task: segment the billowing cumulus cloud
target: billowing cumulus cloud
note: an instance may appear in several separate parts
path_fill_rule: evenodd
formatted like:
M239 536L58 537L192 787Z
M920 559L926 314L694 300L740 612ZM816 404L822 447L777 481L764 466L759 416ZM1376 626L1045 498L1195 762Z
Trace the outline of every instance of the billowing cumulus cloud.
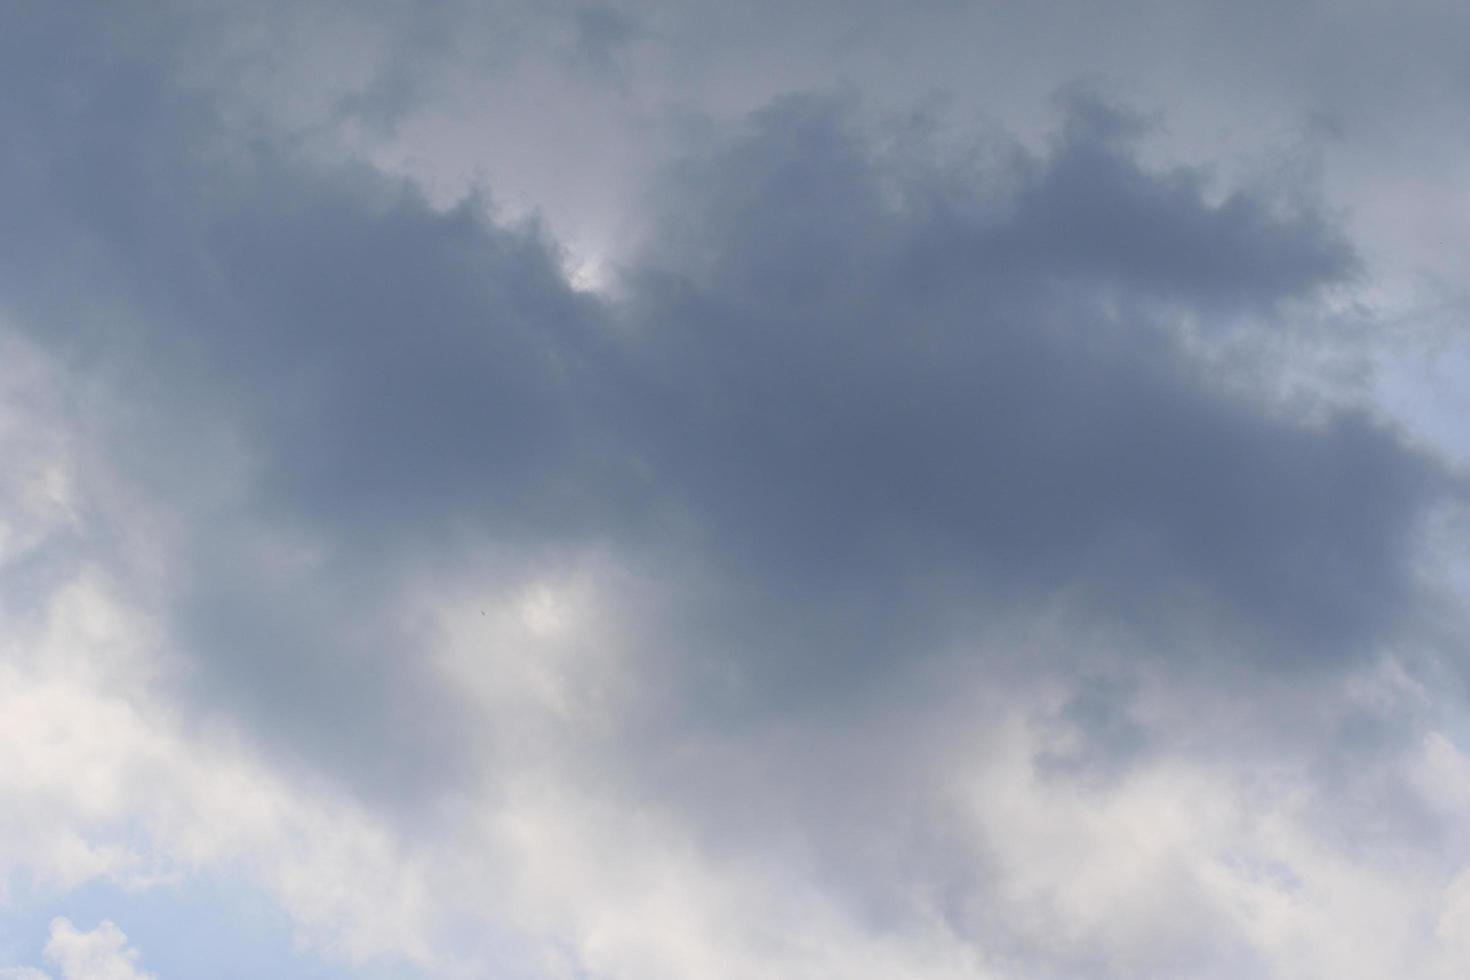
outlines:
M51 923L50 938L45 947L45 958L59 969L62 980L152 980L153 974L141 971L136 964L139 958L138 951L127 946L127 938L112 921L104 920L92 931L79 931L69 919L57 918ZM0 971L0 975L15 980L48 980L47 973L31 968L11 968Z
M24 10L4 34L0 124L19 137L0 163L2 349L0 685L0 873L35 905L103 881L142 891L201 876L238 878L286 916L299 945L357 975L675 977L1460 976L1465 966L1470 760L1464 752L1457 572L1442 537L1462 521L1464 477L1441 446L1323 364L1374 372L1393 326L1373 300L1381 251L1300 167L1232 176L1158 152L1169 126L1061 70L1034 132L891 103L859 82L781 94L737 86L751 105L645 103L668 152L638 171L632 231L589 290L552 217L497 217L495 185L452 198L385 162L459 70L470 92L542 77L546 93L606 87L624 107L650 99L651 71L688 25L656 6L505 10L501 46L465 60L481 16L446 5L421 18L323 7L318 20L263 6L255 27L237 11ZM45 955L66 976L142 976L111 922L85 934L58 919ZM274 50L258 35L291 27L291 43Z
M126 945L126 937L112 922L105 920L89 932L80 931L67 919L56 919L51 926L51 935L45 950L46 958L55 963L67 980L90 978L97 980L148 980L152 975L137 969L138 952Z

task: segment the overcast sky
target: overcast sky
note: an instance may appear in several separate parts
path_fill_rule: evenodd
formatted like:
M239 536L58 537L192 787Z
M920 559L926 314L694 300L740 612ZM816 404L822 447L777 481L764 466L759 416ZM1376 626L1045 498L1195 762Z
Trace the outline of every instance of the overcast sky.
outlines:
M1470 7L1452 2L958 2L677 3L0 0L0 977L4 980L476 980L1122 980L1457 980L1470 972L1470 285Z

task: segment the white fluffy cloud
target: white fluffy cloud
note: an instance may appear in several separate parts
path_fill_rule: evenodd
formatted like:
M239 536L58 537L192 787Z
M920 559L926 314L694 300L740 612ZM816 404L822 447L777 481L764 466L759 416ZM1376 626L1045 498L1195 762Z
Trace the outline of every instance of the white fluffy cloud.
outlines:
M62 980L156 980L155 976L139 967L140 952L128 945L126 935L110 920L104 920L90 931L78 930L70 920L58 917L51 922L49 939L44 948L44 959L57 969ZM25 966L0 970L0 976L8 980L50 980L46 972Z
M165 703L104 669L135 628L94 585L68 585L46 627L54 647L46 670L6 672L0 773L5 773L7 873L32 873L60 891L101 876L143 887L156 878L227 868L268 890L292 916L303 940L352 960L391 955L444 975L478 976L493 963L510 975L651 978L829 977L1020 978L1035 976L1034 949L1045 948L1054 963L1091 962L1119 976L1177 972L1221 978L1261 969L1302 978L1369 980L1400 971L1446 980L1463 974L1466 957L1464 845L1420 849L1406 840L1383 850L1324 827L1304 759L1253 772L1162 754L1099 784L1036 763L1073 749L1077 733L1055 721L1056 693L1012 689L950 708L948 719L868 717L873 730L810 758L812 732L766 733L763 741L687 744L688 763L754 793L786 787L786 799L744 801L751 824L791 822L777 835L721 844L683 809L599 768L599 742L634 721L597 673L613 666L594 663L618 629L598 609L608 588L593 562L560 581L538 580L479 617L476 598L440 611L446 631L489 620L492 656L471 664L475 644L462 636L445 648L445 665L488 700L486 738L513 742L432 837L384 822L356 803L274 776L248 755L182 730ZM1470 759L1444 735L1430 734L1399 761L1413 778L1403 789L1447 826L1470 820ZM115 926L84 933L57 922L46 957L69 980L142 977ZM836 765L910 796L871 800L872 813L806 811L799 781ZM887 875L871 906L842 884L847 875ZM1359 680L1365 698L1405 697L1392 674ZM905 745L923 771L901 776L883 750ZM1172 738L1188 737L1188 719L1154 716ZM1372 818L1374 801L1342 801L1352 821ZM941 847L924 856L935 821L944 827ZM833 858L877 861L872 868L832 866ZM1202 948L1214 950L1214 967L1191 965ZM466 926L496 941L463 942ZM1383 843L1394 831L1358 828ZM834 853L821 838L848 837Z
M390 955L445 976L481 976L489 963L512 975L652 980L692 976L1031 978L1037 948L1056 964L1091 962L1117 976L1175 972L1221 978L1259 972L1325 980L1371 980L1404 971L1423 978L1460 977L1467 963L1465 842L1418 846L1390 828L1326 826L1321 811L1341 804L1349 822L1374 819L1377 801L1314 799L1307 759L1250 772L1163 753L1099 784L1036 763L1071 750L1077 734L1055 720L1053 693L998 690L994 700L951 705L949 719L868 717L875 730L810 757L812 732L765 733L760 741L689 743L685 762L737 791L777 793L728 818L785 829L724 844L682 808L600 768L602 739L634 722L593 663L616 630L597 613L597 576L584 569L560 584L538 581L486 615L499 655L471 665L472 643L446 646L444 662L488 701L486 738L512 740L473 792L430 835L383 821L357 803L273 775L247 753L182 729L157 695L132 693L103 667L126 620L93 585L72 584L57 598L48 643L70 643L66 670L6 671L0 761L6 799L4 865L61 891L100 877L145 887L155 879L223 869L262 886L291 914L303 941L351 960ZM1431 734L1396 761L1413 778L1401 790L1445 827L1470 821L1470 759L1445 735ZM58 922L46 956L68 980L142 977L117 930L106 924L87 934ZM891 788L869 801L808 810L803 794L832 779L831 766ZM1370 697L1401 697L1391 676L1359 681ZM884 752L903 745L923 771L901 775ZM1171 738L1189 738L1187 719L1155 718ZM881 880L851 891L843 881L868 874ZM443 626L464 630L460 603ZM1211 968L1194 963L1201 949L1214 950Z
M127 938L115 924L106 919L91 931L80 931L66 918L58 918L51 923L50 934L44 953L46 960L58 968L64 980L154 980L153 974L138 968L139 952L127 945Z

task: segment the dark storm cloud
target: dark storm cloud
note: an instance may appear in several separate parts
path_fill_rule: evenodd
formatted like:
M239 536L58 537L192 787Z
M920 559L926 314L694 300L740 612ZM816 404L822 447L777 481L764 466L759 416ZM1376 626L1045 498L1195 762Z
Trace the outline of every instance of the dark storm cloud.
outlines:
M1011 264L1024 274L1078 276L1102 284L1112 283L1206 307L1261 307L1350 277L1358 263L1349 245L1316 214L1304 210L1282 217L1272 213L1270 202L1238 190L1216 205L1206 204L1206 176L1185 167L1162 173L1144 172L1131 157L1131 144L1146 128L1140 120L1081 91L1067 93L1067 117L1062 136L1044 167L1035 168L1020 192L1009 226L989 243L987 265Z
M453 720L451 700L425 680L415 631L393 620L390 607L416 552L452 538L458 522L488 522L517 539L515 527L543 509L561 517L576 509L555 501L587 493L574 479L596 471L577 456L583 438L565 408L593 394L578 382L578 331L587 331L586 305L561 281L553 253L536 233L492 228L472 201L450 214L434 213L413 190L365 170L318 174L279 148L237 140L213 127L208 102L175 86L166 59L145 60L77 25L42 17L7 38L7 61L19 81L0 99L9 129L41 136L5 160L6 208L26 234L6 236L5 304L17 323L83 369L99 372L130 410L102 427L122 471L189 525L177 575L176 643L197 659L200 694L242 715L279 748L327 762L372 789L453 768L455 745L436 725L406 724L404 715ZM325 563L303 573L259 545L271 537L291 549L321 549ZM243 466L241 484L221 492L217 474Z
M167 69L67 27L11 34L5 50L15 83L0 98L7 127L31 136L2 166L4 209L21 218L5 236L4 303L22 326L125 391L141 428L114 450L131 477L194 523L179 580L174 637L199 663L198 698L243 716L266 738L391 795L453 760L454 696L434 689L416 658L426 639L394 619L394 598L416 572L469 559L482 544L517 559L585 542L609 543L654 570L696 567L698 585L669 582L679 614L641 627L679 673L723 659L752 703L793 707L825 687L871 687L985 607L1033 607L1072 594L1181 662L1226 657L1277 669L1336 663L1359 655L1413 614L1412 531L1447 486L1439 467L1367 417L1346 412L1314 425L1280 417L1217 384L1182 348L1169 311L1269 310L1352 275L1353 250L1309 209L1287 213L1243 192L1211 204L1200 174L1142 168L1117 111L1074 99L1053 148L1039 156L1010 147L997 169L939 183L891 162L840 100L785 99L685 163L660 190L666 216L647 255L628 264L619 300L593 300L568 288L551 242L535 228L496 226L476 200L435 211L411 187L361 168L314 165L286 147L217 130L207 100L178 91ZM239 484L219 504L189 471L221 451L206 441L226 434L243 449ZM321 556L285 575L256 545L274 535ZM428 735L395 719L429 714L443 722Z
M997 183L1021 189L999 201L938 199L927 186L900 185L897 202L880 158L866 149L840 104L799 98L764 111L740 137L688 171L662 272L639 279L627 314L644 332L644 416L628 427L648 440L664 482L699 510L720 556L763 604L791 604L779 658L790 671L837 657L818 674L827 682L865 645L902 649L906 640L884 632L958 579L973 600L1028 600L1078 587L1117 613L1168 632L1173 608L1192 595L1239 633L1238 657L1283 665L1357 655L1410 608L1409 536L1422 506L1442 488L1438 469L1367 418L1347 413L1310 428L1227 395L1179 349L1178 335L1148 301L1163 299L1208 315L1225 299L1264 307L1349 275L1353 254L1314 214L1268 219L1262 205L1239 195L1210 206L1193 177L1141 170L1114 126L1098 126L1095 105L1075 110L1053 150ZM843 635L812 640L835 603ZM749 607L734 619L770 624L771 609Z

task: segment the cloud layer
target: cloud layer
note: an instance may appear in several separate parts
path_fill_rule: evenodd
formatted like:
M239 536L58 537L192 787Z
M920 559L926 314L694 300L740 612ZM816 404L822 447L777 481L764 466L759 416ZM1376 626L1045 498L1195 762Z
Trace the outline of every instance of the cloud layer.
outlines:
M323 58L321 86L286 100L251 73L266 63L234 11L133 18L86 7L21 13L1 41L0 125L25 137L0 160L0 206L21 230L0 234L0 313L7 347L0 392L2 649L0 875L58 897L99 878L142 888L199 874L238 875L287 911L302 941L359 970L414 969L438 976L748 977L1456 976L1464 970L1469 762L1460 747L1457 583L1434 537L1459 520L1464 480L1443 451L1315 370L1332 358L1372 362L1387 328L1367 300L1376 266L1300 173L1238 183L1156 155L1157 124L1085 85L1061 85L1040 137L877 107L857 91L785 94L747 112L686 119L667 158L641 175L637 241L604 262L600 289L578 288L569 252L546 221L497 219L487 191L445 202L351 148L369 122L391 141L435 84L423 52L458 50L446 25L479 23L450 5L408 31L390 13L303 24L297 46ZM666 15L601 7L538 15L505 9L509 34L580 84L640 91L638 51ZM115 925L84 934L58 918L46 955L67 977L141 977ZM363 39L366 79L333 100L328 35Z

